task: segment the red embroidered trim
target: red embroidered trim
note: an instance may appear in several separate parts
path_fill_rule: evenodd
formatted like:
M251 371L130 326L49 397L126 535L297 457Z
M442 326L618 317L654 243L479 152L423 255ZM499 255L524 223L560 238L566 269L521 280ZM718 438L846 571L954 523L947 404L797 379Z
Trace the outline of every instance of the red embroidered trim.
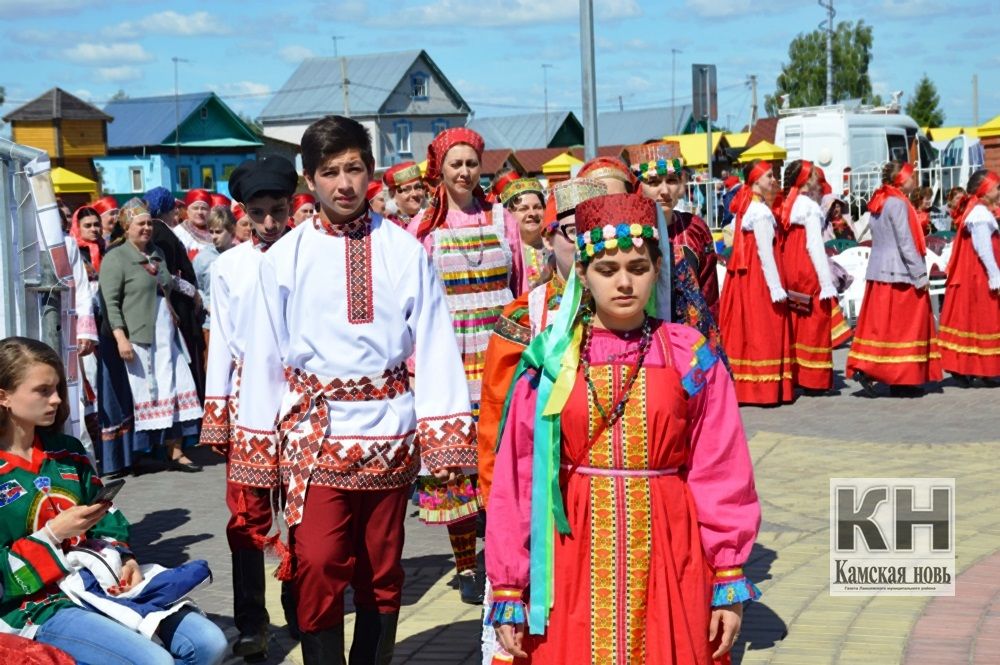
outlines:
M233 430L233 442L229 454L229 480L235 483L252 487L269 488L276 487L279 481L277 433L273 431L260 431L237 426Z
M189 409L196 409L200 407L196 391L189 391L183 393L179 393L175 397L159 400L136 403L134 407L135 418L140 421L171 416L175 410L182 411Z
M343 436L323 438L320 442L316 463L309 480L310 485L318 485L342 489L393 489L411 484L416 478L420 464L413 431L396 437ZM295 472L300 447L309 443L308 437L286 444L282 450L281 473L283 482L287 483Z
M205 401L201 433L199 442L201 445L226 446L230 444L231 429L229 397L210 397L206 396Z
M424 465L431 471L451 467L477 467L476 429L471 413L464 413L418 420L417 434ZM443 421L435 425L430 421Z
M371 259L371 226L366 224L348 232L345 244L348 288L348 318L350 323L355 324L373 323L374 317L374 304Z

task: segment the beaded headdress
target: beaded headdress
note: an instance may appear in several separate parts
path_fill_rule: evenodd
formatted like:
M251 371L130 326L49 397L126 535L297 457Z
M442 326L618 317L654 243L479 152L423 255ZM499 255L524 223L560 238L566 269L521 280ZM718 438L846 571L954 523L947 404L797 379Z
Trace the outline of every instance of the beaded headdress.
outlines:
M659 141L659 142L629 146L625 148L630 167L635 175L641 179L653 175L663 176L670 175L680 175L684 165L680 150L680 143L672 141Z
M534 178L518 178L506 184L503 188L500 194L500 202L506 206L509 201L525 193L537 193L544 203L544 190L540 182Z
M657 226L656 204L651 200L636 194L618 194L600 197L581 203L576 209L578 260L585 264L602 251L620 248L624 250L642 246L647 241L660 241Z

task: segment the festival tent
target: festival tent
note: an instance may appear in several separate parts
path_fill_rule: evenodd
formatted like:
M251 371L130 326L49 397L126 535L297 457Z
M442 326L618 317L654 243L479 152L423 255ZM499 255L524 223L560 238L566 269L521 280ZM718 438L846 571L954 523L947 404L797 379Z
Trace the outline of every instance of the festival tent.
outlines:
M52 168L51 177L54 191L56 195L71 194L88 194L95 198L97 193L97 184L96 182L62 167Z
M707 166L708 162L706 155L706 135L702 133L668 136L661 137L665 141L679 143L681 154L685 166L695 168ZM729 145L728 141L724 139L723 134L719 132L712 134L712 154L717 156L721 148L723 149Z
M745 163L749 162L755 159L761 159L771 161L784 161L788 155L786 150L767 141L762 140L746 150L740 156L740 162Z

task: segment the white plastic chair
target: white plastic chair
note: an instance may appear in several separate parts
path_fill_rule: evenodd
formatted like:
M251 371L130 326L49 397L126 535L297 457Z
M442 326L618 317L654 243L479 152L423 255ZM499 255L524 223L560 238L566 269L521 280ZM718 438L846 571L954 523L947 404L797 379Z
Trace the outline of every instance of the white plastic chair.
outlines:
M718 284L719 292L721 295L722 288L726 277L727 271L726 266L720 262L716 265Z
M854 278L851 286L843 293L839 295L839 303L850 326L854 326L860 311L866 285L865 278L870 249L866 247L853 247L831 258L840 265Z

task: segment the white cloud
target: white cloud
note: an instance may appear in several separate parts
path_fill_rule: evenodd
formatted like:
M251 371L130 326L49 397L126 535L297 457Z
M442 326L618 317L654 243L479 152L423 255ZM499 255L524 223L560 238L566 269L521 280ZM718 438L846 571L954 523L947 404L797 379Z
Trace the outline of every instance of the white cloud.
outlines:
M135 43L100 44L90 43L81 43L72 48L63 50L63 56L77 63L99 63L119 66L123 63L137 63L150 61L154 58L139 44Z
M98 80L106 82L125 82L137 80L142 77L142 70L138 67L127 65L122 66L102 67L97 69L96 75Z
M311 49L307 47L298 45L292 45L282 48L279 52L280 57L285 61L292 64L298 64L303 60L315 56L315 52Z
M223 35L232 32L226 22L213 16L207 12L201 11L186 15L168 10L147 16L135 21L126 21L105 30L105 34L123 35L134 38L146 34L165 34L179 36Z
M579 0L549 0L545 3L534 0L483 0L477 3L470 3L465 0L440 0L435 2L404 9L395 13L393 19L397 24L427 26L459 25L493 27L524 25L579 20ZM606 20L635 17L641 15L637 0L595 0L595 15L597 19Z
M264 97L271 94L272 88L267 84L243 80L245 81L229 82L221 84L209 84L208 88L223 97Z

